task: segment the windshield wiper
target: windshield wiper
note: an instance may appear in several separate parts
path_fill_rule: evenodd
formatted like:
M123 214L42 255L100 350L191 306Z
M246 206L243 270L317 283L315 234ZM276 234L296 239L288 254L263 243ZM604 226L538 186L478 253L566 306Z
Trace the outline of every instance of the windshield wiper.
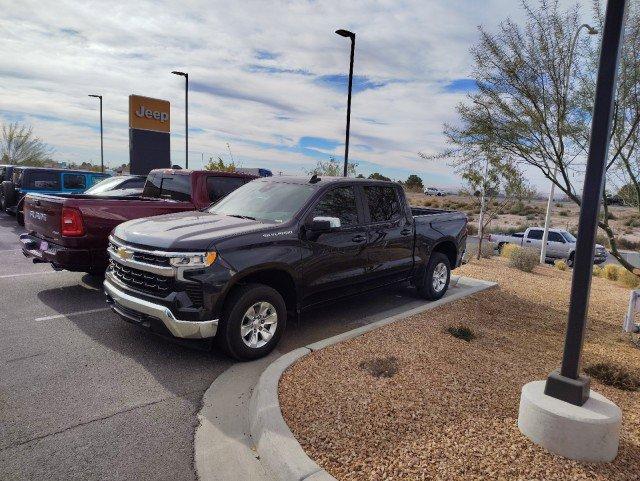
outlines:
M255 220L257 219L254 217L242 215L232 214L226 214L229 216L238 218L242 219Z

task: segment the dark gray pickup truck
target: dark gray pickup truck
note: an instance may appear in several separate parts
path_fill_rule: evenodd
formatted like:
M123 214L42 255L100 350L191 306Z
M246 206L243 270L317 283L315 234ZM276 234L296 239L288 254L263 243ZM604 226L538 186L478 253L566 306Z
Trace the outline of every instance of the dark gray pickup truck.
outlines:
M191 339L211 338L232 357L244 360L264 356L273 349L284 331L287 318L330 301L377 288L411 282L421 296L431 300L441 298L448 288L451 270L460 264L466 245L467 219L464 213L409 207L401 185L390 182L342 178L313 178L270 177L249 182L206 210L164 215L125 222L115 228L110 238L110 266L107 270L104 287L108 302L123 318L163 335Z

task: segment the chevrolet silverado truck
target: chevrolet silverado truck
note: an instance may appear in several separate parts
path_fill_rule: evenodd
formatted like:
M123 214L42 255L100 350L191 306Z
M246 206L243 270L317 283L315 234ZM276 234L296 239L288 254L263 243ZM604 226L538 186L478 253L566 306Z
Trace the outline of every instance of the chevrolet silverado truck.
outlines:
M548 260L553 261L559 259L565 260L569 267L573 267L577 239L570 232L560 229L549 229L548 234L546 256ZM491 234L488 239L497 246L500 251L505 244L513 244L525 247L541 250L544 228L532 227L523 232L519 232L512 235L506 234ZM596 243L594 255L594 264L600 264L606 261L608 254L604 246Z
M163 336L187 339L211 339L231 357L246 360L262 357L274 348L282 335L288 318L298 316L301 311L347 296L378 288L410 282L425 299L440 299L448 288L451 269L459 266L466 246L467 218L464 213L409 207L402 187L393 182L343 178L301 178L280 176L257 179L239 188L205 211L171 214L126 222L114 228L109 245L110 265L105 275L104 288L108 304L123 318Z
M147 177L141 196L111 196L79 194L69 195L55 195L29 194L25 197L24 214L26 232L20 236L23 254L37 262L50 263L54 268L100 275L105 271L109 258L107 254L108 238L113 228L124 221L163 214L195 210L205 208L255 177L247 174L209 171L159 169L151 171Z

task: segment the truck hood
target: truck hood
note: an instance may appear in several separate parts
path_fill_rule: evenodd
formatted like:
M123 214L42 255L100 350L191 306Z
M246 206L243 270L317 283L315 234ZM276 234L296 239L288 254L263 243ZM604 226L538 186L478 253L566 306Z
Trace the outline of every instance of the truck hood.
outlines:
M112 233L119 239L125 242L159 250L172 251L205 251L217 240L228 237L272 228L272 225L253 220L208 213L190 211L156 216L128 221L118 225Z

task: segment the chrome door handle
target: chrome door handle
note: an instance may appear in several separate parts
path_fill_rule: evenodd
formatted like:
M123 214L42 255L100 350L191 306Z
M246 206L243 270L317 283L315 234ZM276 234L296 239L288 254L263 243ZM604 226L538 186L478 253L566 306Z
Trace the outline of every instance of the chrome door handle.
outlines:
M367 239L362 235L357 235L351 238L352 241L358 243L364 242Z

